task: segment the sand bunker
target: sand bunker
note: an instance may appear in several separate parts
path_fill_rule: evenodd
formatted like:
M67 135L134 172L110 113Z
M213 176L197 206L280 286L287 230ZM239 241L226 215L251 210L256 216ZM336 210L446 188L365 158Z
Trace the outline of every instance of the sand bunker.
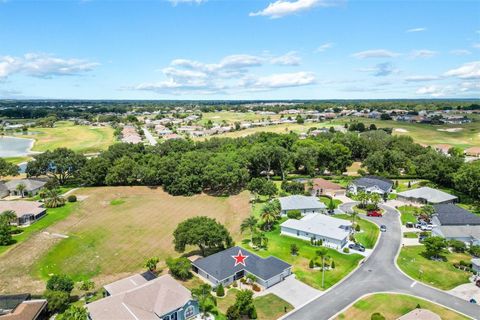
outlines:
M463 128L449 128L447 129L437 129L438 131L447 132L458 132L463 130Z

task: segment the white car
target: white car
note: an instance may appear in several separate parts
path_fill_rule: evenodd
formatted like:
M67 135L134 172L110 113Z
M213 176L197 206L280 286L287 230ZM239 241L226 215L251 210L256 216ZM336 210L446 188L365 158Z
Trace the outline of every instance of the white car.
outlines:
M419 228L423 231L432 231L433 227L433 225L429 224L427 225L423 225Z

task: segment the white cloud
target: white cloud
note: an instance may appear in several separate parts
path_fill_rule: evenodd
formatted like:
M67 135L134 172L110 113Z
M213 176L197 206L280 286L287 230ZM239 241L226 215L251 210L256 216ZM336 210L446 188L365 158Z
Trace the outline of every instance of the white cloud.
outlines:
M100 64L86 60L70 58L72 59L65 59L46 54L28 53L23 56L16 57L10 56L6 56L0 57L0 78L5 78L13 74L22 73L30 76L44 78L50 78L54 76L59 76L76 75L93 70L93 69Z
M323 52L333 47L334 45L334 43L328 42L330 43L325 43L319 46L316 50L316 52Z
M335 0L294 0L290 1L284 0L278 0L270 4L262 10L255 12L251 12L248 16L266 16L274 19L301 12L306 11L318 6L326 7L333 6L337 5L343 1Z
M423 27L419 27L417 28L413 28L406 30L407 33L418 32L422 32L427 30L427 29Z
M292 51L284 55L272 58L271 61L272 64L288 66L296 66L300 64L301 60L302 59L298 56L297 52Z
M430 76L428 75L424 76L420 75L418 76L414 76L406 77L404 80L407 82L423 82L436 80L441 79L437 76Z
M158 93L179 94L206 94L225 93L255 90L270 90L278 88L302 86L315 82L315 76L309 72L280 73L263 76L251 75L251 70L268 64L284 66L298 65L300 59L295 51L283 55L277 56L265 55L259 56L243 54L230 55L222 58L218 63L206 63L198 61L185 59L175 59L166 67L160 70L166 79L157 82L141 83L128 89L153 91Z
M468 50L464 49L454 49L456 50L451 50L450 53L451 54L459 56L468 55L470 55L472 52Z
M372 50L367 50L354 53L353 55L351 56L359 59L374 58L391 58L395 57L399 55L399 53L394 52L384 49L374 49Z
M438 52L426 49L421 49L419 50L413 50L411 54L412 57L415 58L430 58L438 54Z
M472 92L472 91L476 92L480 92L480 82L474 82L468 81L470 82L462 82L460 85L460 91L465 92Z
M207 1L208 0L168 0L171 4L175 6L179 4L188 3L200 4Z
M445 96L449 94L453 94L452 89L450 86L445 86L443 87L435 85L431 85L427 86L421 87L416 90L416 94L427 95L434 97L440 97Z
M474 61L472 62L466 63L459 67L448 71L443 75L448 76L457 77L461 79L480 79L480 61Z

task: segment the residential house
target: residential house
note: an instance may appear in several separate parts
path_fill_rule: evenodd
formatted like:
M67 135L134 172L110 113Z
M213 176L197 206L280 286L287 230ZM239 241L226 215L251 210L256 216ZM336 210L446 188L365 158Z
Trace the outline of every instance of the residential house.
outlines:
M0 296L0 319L5 320L44 320L48 319L46 310L47 302L45 299L31 299L30 294L20 294L16 295L6 295Z
M433 229L432 232L433 235L442 237L448 240L458 240L470 245L480 245L480 217L456 205L450 203L448 204L444 204L434 205L435 212L432 218Z
M117 284L111 284L110 289L114 286L113 294L86 305L89 313L89 319L94 320L109 320L113 319L132 320L146 319L179 320L191 319L195 317L199 314L199 309L198 302L192 298L191 292L179 283L168 274L145 282L141 281L137 283L134 279L130 278Z
M475 258L471 260L472 265L472 269L475 274L480 276L480 258Z
M47 181L44 179L37 179L27 178L25 179L14 179L9 181L5 183L5 185L9 192L10 196L21 196L21 192L17 189L19 185L24 185L23 195L26 196L30 196L30 197L35 195L43 188Z
M431 311L426 309L417 308L398 318L397 320L441 320L441 317L437 314Z
M294 195L278 198L281 206L281 214L286 215L290 211L296 210L300 211L302 215L308 214L319 213L325 211L326 207L324 203L320 202L317 197L312 196Z
M425 204L433 204L454 203L459 199L457 197L437 189L432 188L428 187L420 187L422 188L413 189L398 193L397 194L397 199L410 202Z
M355 194L361 191L368 193L377 193L383 196L387 196L392 190L393 185L393 181L379 177L375 176L366 176L355 180L349 185L347 189L350 193Z
M257 283L265 288L268 288L282 281L291 274L291 265L275 257L271 256L267 258L262 258L249 251L237 246L235 246L207 257L198 259L192 262L192 268L194 272L211 283L214 288L220 284L226 286L237 280L241 279L248 274L255 276ZM240 253L247 257L242 264L237 262L234 257Z
M135 127L130 125L126 125L122 130L122 142L129 143L137 144L142 142L142 138L141 137L138 133Z
M341 186L328 180L321 178L316 178L311 180L311 183L307 183L306 186L306 191L309 191L312 196L329 195L334 195L343 194L345 193L345 189Z
M339 250L343 248L348 242L352 224L347 220L340 219L319 213L308 215L299 220L295 219L289 219L281 224L281 234L284 235L310 241L311 239L322 240L324 246L330 247Z
M18 219L11 224L16 225L22 226L25 225L29 225L35 222L41 218L46 215L46 210L43 206L43 203L35 201L0 201L0 213L6 211L14 211Z
M480 147L473 147L466 149L464 152L466 156L475 157L480 158Z

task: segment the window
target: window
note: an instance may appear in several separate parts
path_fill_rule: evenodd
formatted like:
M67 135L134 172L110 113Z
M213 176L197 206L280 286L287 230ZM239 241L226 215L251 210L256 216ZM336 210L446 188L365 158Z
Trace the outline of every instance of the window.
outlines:
M186 319L187 319L194 316L194 314L195 310L193 306L189 306L185 311L185 313L184 314Z
M177 320L177 313L176 312L170 315L170 320Z

